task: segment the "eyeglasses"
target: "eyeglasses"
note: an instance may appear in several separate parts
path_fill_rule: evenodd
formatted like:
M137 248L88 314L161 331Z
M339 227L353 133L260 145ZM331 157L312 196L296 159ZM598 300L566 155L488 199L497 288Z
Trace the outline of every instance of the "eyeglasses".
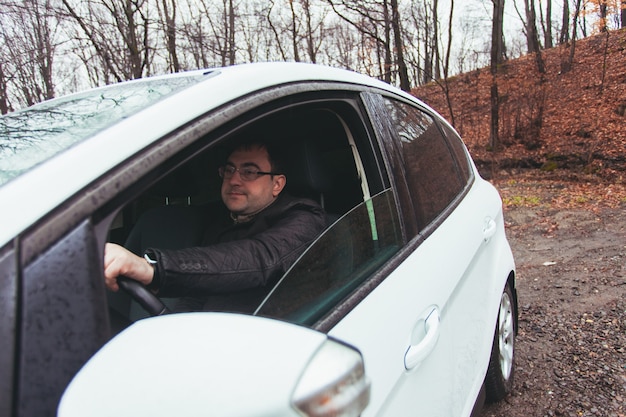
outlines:
M237 168L231 165L226 165L221 167L220 167L218 171L221 178L226 179L232 178L235 172L239 172L240 177L244 181L253 181L264 175L281 175L280 173L272 172L264 172L257 169L253 167L247 167Z

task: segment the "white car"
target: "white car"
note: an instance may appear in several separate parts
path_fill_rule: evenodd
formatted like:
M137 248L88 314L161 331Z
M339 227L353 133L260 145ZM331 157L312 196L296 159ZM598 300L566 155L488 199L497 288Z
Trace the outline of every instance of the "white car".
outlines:
M52 100L0 117L0 415L5 416L244 416L470 416L487 400L501 400L512 388L517 309L514 260L506 238L500 197L492 185L481 178L458 134L436 113L414 97L384 83L356 73L309 64L269 63L236 66L132 81ZM157 209L170 219L147 227L164 245L183 246L200 228L193 208L219 198L219 179L215 173L225 145L239 135L266 135L282 142L292 153L288 192L318 199L333 222L278 282L267 288L267 297L247 314L219 311L160 315L161 302L142 287L111 294L104 287L103 254L105 242L127 243L140 217Z

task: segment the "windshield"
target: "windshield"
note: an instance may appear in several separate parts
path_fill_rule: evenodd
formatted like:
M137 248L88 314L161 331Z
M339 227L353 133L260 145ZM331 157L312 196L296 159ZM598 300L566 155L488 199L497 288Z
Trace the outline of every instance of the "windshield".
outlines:
M7 114L0 118L0 186L15 177L77 143L153 104L170 94L179 91L204 79L205 74L190 76L174 77L117 84L41 103L26 109Z

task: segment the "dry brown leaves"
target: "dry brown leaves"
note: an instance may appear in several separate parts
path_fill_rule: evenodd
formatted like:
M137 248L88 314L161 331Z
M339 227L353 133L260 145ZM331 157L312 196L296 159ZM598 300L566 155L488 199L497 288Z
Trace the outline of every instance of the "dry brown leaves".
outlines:
M548 178L537 178L533 176L524 177L517 174L515 178L499 178L491 181L501 193L504 207L531 207L546 208L558 210L569 209L580 209L596 211L606 208L626 208L626 183L608 183L596 181L584 181L577 182Z
M626 28L576 41L574 60L571 71L563 73L560 68L569 55L569 44L542 51L547 71L544 75L538 74L535 56L526 56L506 62L498 75L498 87L501 98L500 117L500 135L503 147L496 152L488 151L490 114L489 87L492 79L487 68L460 75L449 80L455 127L462 136L474 158L480 165L489 164L509 168L542 167L546 169L569 169L577 173L592 174L614 183L623 183L626 176ZM584 185L579 190L568 188L573 194L566 204L573 204L580 199L596 202L597 196L606 196L606 201L599 200L597 204L615 204L614 194L622 191L604 188L600 183L592 186ZM433 83L419 88L413 92L451 121L442 87ZM565 204L560 197L554 203Z

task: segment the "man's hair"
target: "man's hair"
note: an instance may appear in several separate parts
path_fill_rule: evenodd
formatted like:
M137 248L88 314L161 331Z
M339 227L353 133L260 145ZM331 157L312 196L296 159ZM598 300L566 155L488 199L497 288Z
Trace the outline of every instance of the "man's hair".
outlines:
M285 167L284 163L285 157L282 149L276 142L255 138L246 138L248 139L237 140L229 149L228 156L237 150L250 150L256 148L263 148L268 152L268 157L272 172L283 174L285 173L284 169Z

